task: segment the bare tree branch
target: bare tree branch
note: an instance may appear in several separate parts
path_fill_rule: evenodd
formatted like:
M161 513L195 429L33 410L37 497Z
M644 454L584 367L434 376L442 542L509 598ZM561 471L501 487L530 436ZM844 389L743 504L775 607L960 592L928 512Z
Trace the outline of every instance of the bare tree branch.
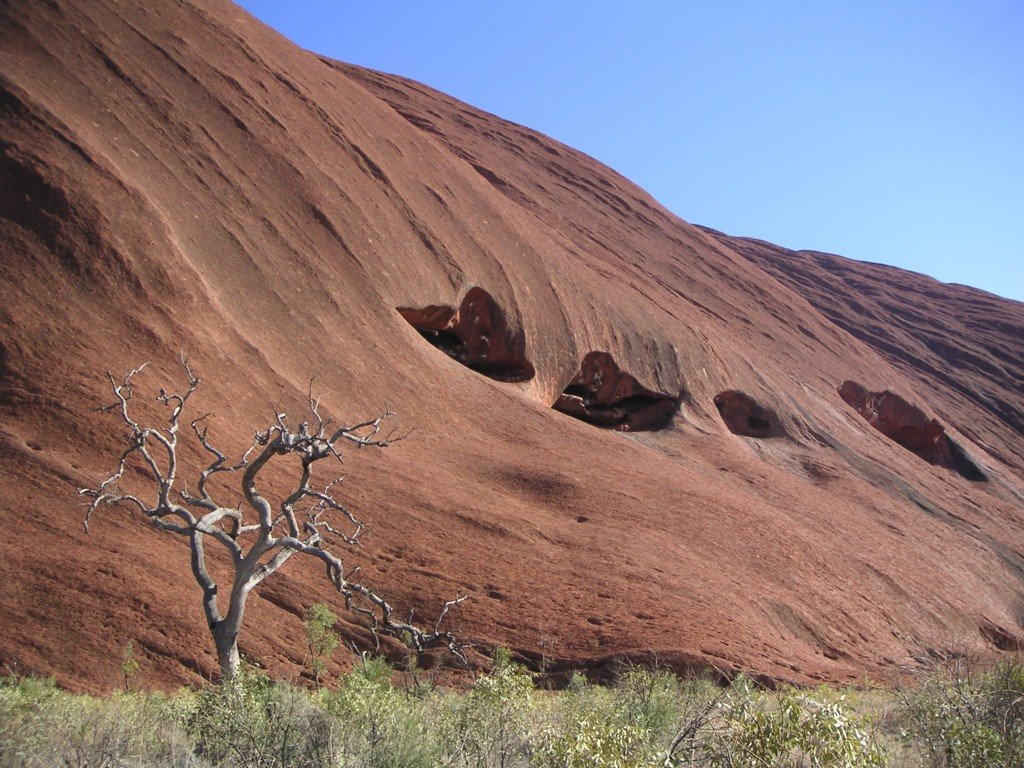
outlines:
M100 410L117 414L129 432L114 471L93 488L79 489L88 502L84 522L87 532L92 515L100 506L123 505L141 512L158 528L188 538L192 573L203 594L203 609L215 643L223 675L230 678L238 669L237 642L249 593L297 553L319 559L330 582L343 597L346 609L365 618L379 648L378 633L399 639L419 653L430 647L443 646L464 662L462 650L453 634L440 628L450 609L466 599L465 595L445 603L432 630L423 630L409 621L395 621L392 605L366 585L352 580L359 568L345 576L343 560L328 548L331 540L356 548L367 527L333 493L341 477L317 489L311 485L316 463L332 457L342 461L339 445L344 441L359 447L384 448L406 437L384 423L395 414L388 406L380 415L349 426L337 426L321 415L319 399L313 393L311 379L307 395L308 419L290 427L288 414L277 406L270 425L255 435L252 445L234 464L210 440L206 414L187 422L200 449L213 458L198 473L193 496L184 484L177 490L181 417L201 382L183 353L180 360L188 382L184 393L159 390L155 400L167 409L166 427L144 427L131 412L135 378L146 368L145 364L128 372L120 382L111 374L107 376L116 401ZM299 460L300 474L294 490L274 505L260 490L261 475L276 457L293 456ZM218 601L218 586L206 566L205 537L211 537L229 552L235 573L224 613ZM238 474L245 509L218 504L210 487L211 477ZM117 489L133 462L145 470L156 487L153 503ZM336 526L335 518L341 518L348 530ZM299 506L305 508L305 518L299 521ZM246 511L256 519L247 523Z

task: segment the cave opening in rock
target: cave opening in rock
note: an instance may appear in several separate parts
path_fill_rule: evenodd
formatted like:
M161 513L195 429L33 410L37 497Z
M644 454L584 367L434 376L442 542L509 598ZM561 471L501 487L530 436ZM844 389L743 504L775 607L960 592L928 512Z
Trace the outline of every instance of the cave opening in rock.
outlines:
M771 410L759 404L750 396L737 390L727 390L716 395L713 401L727 428L734 434L748 437L765 438L777 433L777 419Z
M453 332L449 330L437 330L426 328L417 328L421 335L433 345L447 354L451 357L458 358L463 345L461 339Z
M949 442L950 451L953 463L953 469L966 479L973 482L988 482L988 477L977 465L962 446L951 438L946 437Z
M421 308L399 307L398 311L427 341L453 359L477 372L499 381L513 383L528 381L534 377L536 371L525 355L525 335L522 330L514 331L509 326L504 313L491 295L481 288L475 287L469 290L457 310L452 306L434 305Z
M747 421L748 429L752 432L768 432L771 428L771 422L767 419L759 418L755 416L748 416Z
M894 442L933 465L942 466L956 472L966 479L975 482L985 482L988 478L963 447L949 437L943 425L891 390L872 392L856 382L847 380L838 389L839 395L877 430Z
M608 352L592 351L585 356L577 373L553 405L554 409L598 427L620 431L654 431L666 428L680 405L680 398L645 388L631 375L621 370Z

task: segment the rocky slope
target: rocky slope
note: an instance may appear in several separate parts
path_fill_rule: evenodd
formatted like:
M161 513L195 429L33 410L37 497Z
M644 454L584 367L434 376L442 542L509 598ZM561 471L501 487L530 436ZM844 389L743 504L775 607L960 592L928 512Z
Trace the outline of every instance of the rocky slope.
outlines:
M1024 468L1024 448L1019 437L1024 433L1024 382L1019 365L1024 347L1024 320L1020 304L967 286L943 284L929 277L881 265L856 262L833 255L807 251L795 252L749 238L732 238L710 230L705 230L805 297L831 321L875 349L923 389L942 391L943 399L957 402L972 416L956 426L1020 473ZM957 411L936 400L935 406L946 419L955 419Z
M382 453L349 452L342 496L375 528L350 563L397 605L428 617L456 592L471 596L451 619L467 640L596 670L617 657L656 658L679 669L700 663L798 681L885 678L951 649L1012 649L1024 636L1024 462L1021 451L1024 305L900 272L731 238L689 225L593 158L407 80L329 61L295 47L233 5L215 0L149 6L98 0L0 5L0 328L0 552L0 661L97 691L117 685L120 648L134 638L146 682L168 686L210 675L215 663L182 542L121 511L106 510L85 534L76 489L96 482L114 466L122 435L105 405L104 374L150 361L136 399L142 415L160 416L150 394L181 379L176 354L185 348L203 379L195 414L211 410L210 435L225 451L240 454L277 409L299 410L312 376L332 417L350 421L392 406L410 437ZM319 568L296 561L263 585L251 604L241 649L279 674L294 674L303 660L300 614L312 602L333 600ZM897 437L921 421L930 440L951 440L962 463L929 460ZM890 390L897 400L882 424L863 403ZM851 405L838 391L846 381L867 393ZM295 468L278 467L272 491L285 489ZM144 489L136 473L124 485Z

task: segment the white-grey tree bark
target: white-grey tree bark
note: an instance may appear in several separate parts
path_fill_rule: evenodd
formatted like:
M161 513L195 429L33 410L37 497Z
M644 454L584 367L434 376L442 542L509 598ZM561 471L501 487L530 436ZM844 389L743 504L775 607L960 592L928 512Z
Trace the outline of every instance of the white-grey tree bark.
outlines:
M107 373L116 401L102 410L113 412L129 431L115 470L96 487L79 489L89 501L85 519L86 532L93 513L103 505L125 505L146 516L156 527L188 539L192 573L202 592L202 604L224 680L233 676L239 669L238 641L249 593L297 553L321 560L331 585L343 596L346 609L363 618L376 639L378 633L400 639L418 653L430 647L445 646L460 659L464 658L452 632L440 628L449 609L466 598L459 596L445 604L433 628L424 629L396 617L393 607L379 594L353 578L358 568L346 575L342 559L329 549L330 541L355 548L365 527L333 494L334 480L319 490L312 485L314 465L324 460L341 460L340 447L345 443L360 447L384 448L402 438L383 430L384 421L394 415L388 408L379 416L348 426L335 426L320 416L319 400L308 394L308 420L290 427L286 413L275 413L271 425L256 434L252 445L235 464L210 443L204 415L188 422L192 435L212 460L198 474L194 495L179 479L179 442L183 412L201 382L182 355L188 386L183 394L160 389L156 400L168 409L167 423L161 427L145 426L136 421L129 404L134 394L134 380L146 366L130 370L121 381ZM261 494L259 478L274 458L292 455L299 460L299 477L293 491L275 504ZM208 537L228 551L234 574L225 609L217 585L207 568L205 546ZM210 479L221 473L239 477L244 506L222 506L213 498ZM152 498L119 491L118 484L133 463L139 465L156 487Z

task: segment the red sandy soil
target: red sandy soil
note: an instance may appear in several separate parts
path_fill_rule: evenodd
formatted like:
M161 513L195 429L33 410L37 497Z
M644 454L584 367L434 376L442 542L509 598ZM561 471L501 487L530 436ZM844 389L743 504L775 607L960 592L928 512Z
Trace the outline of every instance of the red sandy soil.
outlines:
M1024 305L899 271L732 238L687 224L621 176L581 153L410 81L319 58L296 47L229 3L25 2L0 5L0 517L0 661L82 690L108 690L118 685L121 648L134 639L145 684L168 687L209 677L215 665L184 543L122 510L102 510L86 536L76 488L97 483L114 465L123 432L98 406L110 400L102 375L150 361L136 402L142 415L159 415L149 395L182 379L175 357L185 348L203 379L194 414L212 410L211 438L235 455L278 407L296 412L312 376L331 416L352 422L390 404L412 436L383 452L349 452L342 497L375 527L350 563L396 604L427 618L457 592L471 596L451 618L467 641L597 670L615 658L655 659L679 669L702 664L794 681L888 679L948 651L1012 650L1024 639ZM340 607L318 567L294 559L251 599L242 649L280 676L296 675L303 661L301 611L318 600ZM936 420L986 482L925 460L888 437L907 425L874 423L838 395L844 381L902 398L893 418ZM569 385L598 397L600 369L624 377L607 407L623 407L622 393L677 399L678 410L663 430L605 429L552 408ZM432 306L434 328L417 331L405 318ZM294 468L281 466L274 487L284 489ZM505 381L479 373L494 363Z

